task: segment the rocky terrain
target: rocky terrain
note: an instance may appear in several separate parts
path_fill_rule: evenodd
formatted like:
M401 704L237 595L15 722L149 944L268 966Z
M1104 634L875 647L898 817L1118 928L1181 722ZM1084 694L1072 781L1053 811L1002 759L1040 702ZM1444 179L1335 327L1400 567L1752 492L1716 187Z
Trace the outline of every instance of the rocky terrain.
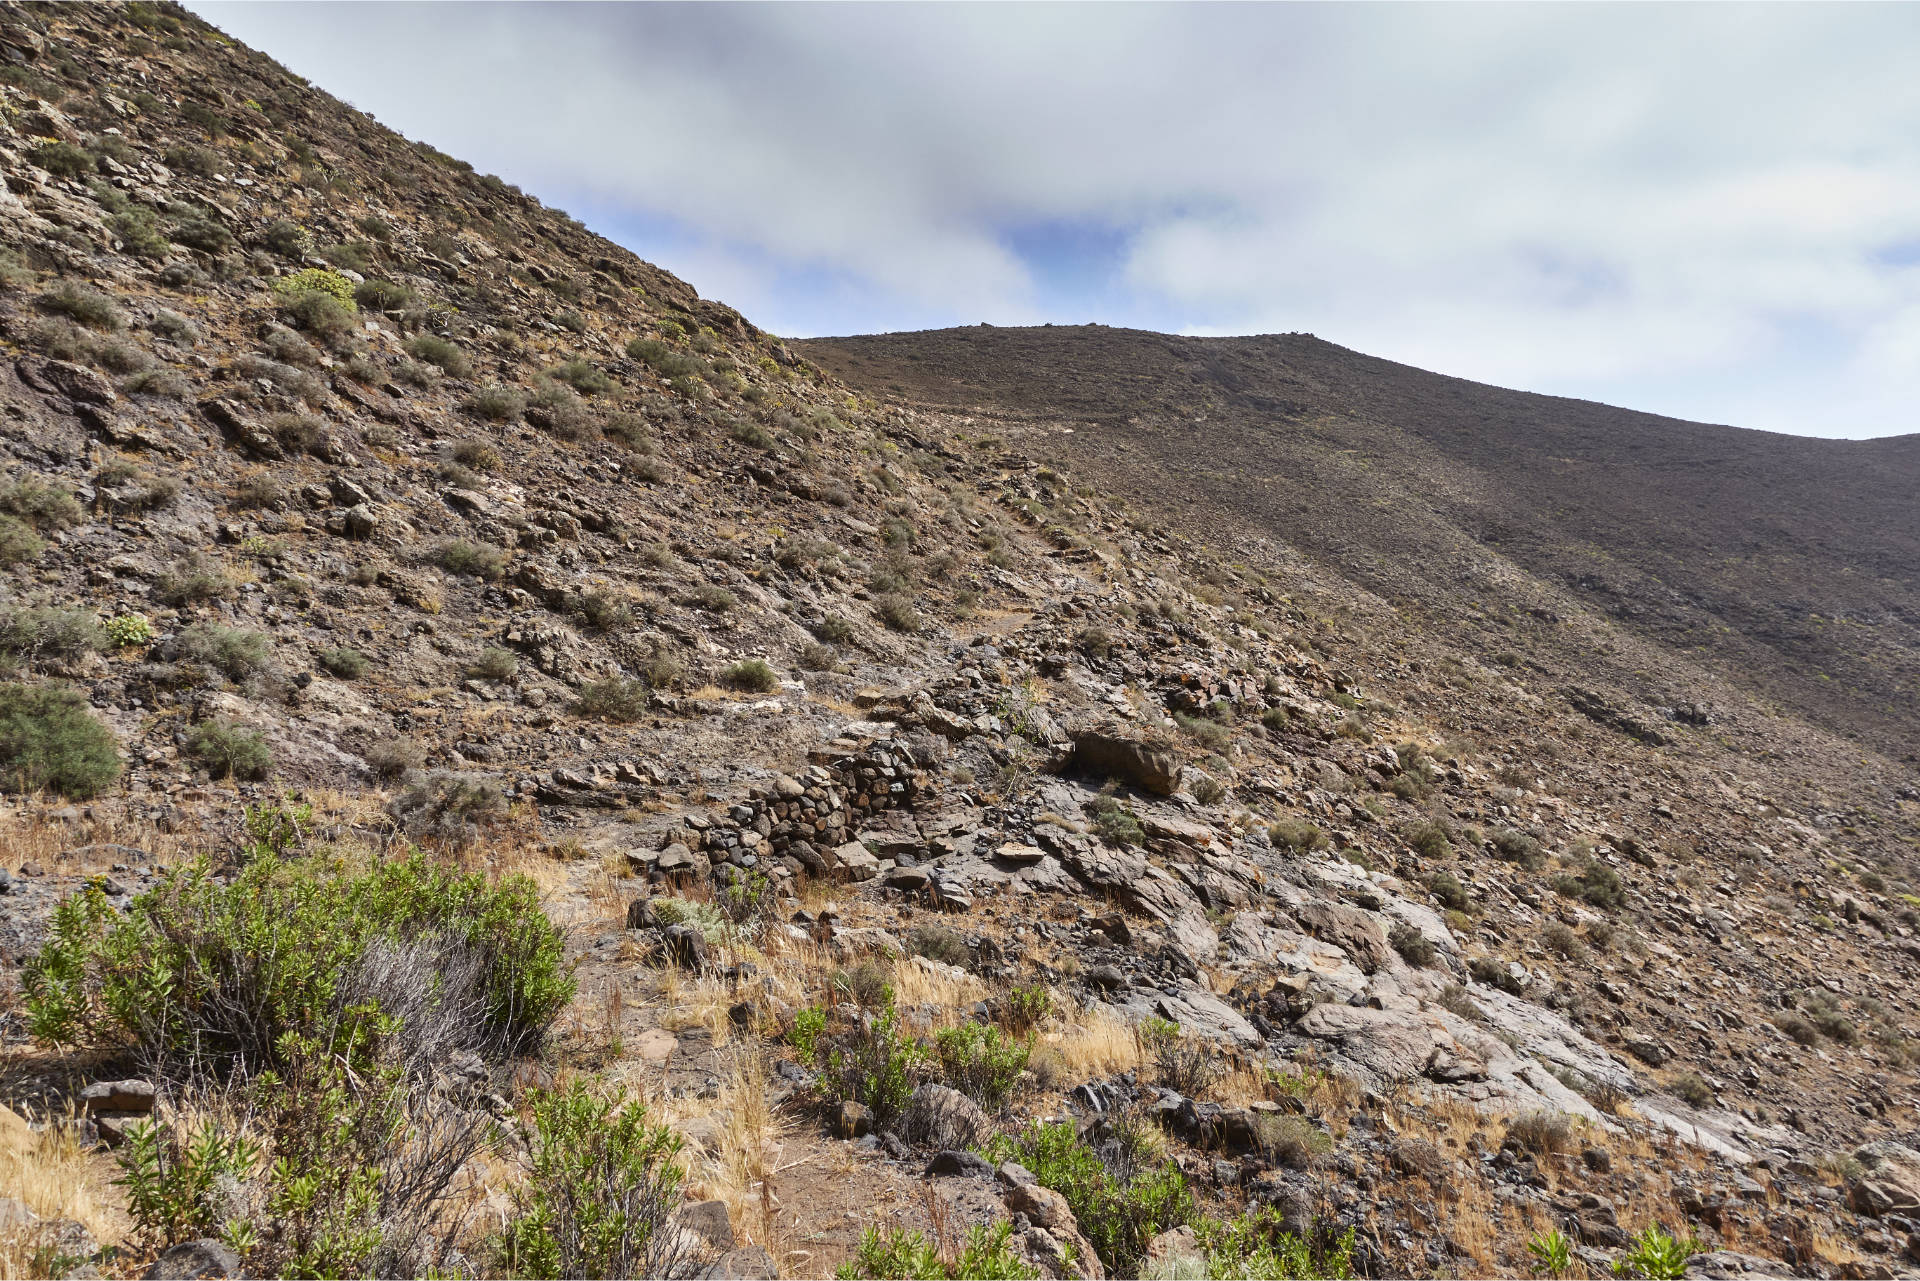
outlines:
M664 1254L607 1267L733 1275L1775 1275L1894 1276L1920 1260L1920 1157L1913 1149L1916 786L1909 756L1914 515L1888 497L1912 471L1911 441L1860 447L1881 471L1815 464L1809 442L1757 448L1737 469L1755 506L1798 478L1808 503L1777 507L1776 554L1709 566L1722 526L1655 514L1661 491L1622 485L1590 408L1567 409L1565 439L1501 454L1512 539L1407 506L1443 445L1339 445L1445 399L1410 377L1363 397L1321 370L1283 407L1239 374L1233 411L1148 361L1070 374L998 330L968 358L1005 374L963 391L899 374L962 341L789 344L501 181L388 131L174 7L0 7L1 647L12 670L0 721L10 798L0 835L7 1064L0 1212L11 1271L212 1276L271 1264L294 1234L280 1201L246 1202L261 1232L160 1233L152 1207L115 1182L149 1113L180 1129L208 1103L137 1036L81 1047L47 1032L56 906L78 891L134 920L198 860L224 888L282 856L313 870L401 859L411 846L494 885L530 885L563 939L573 994L542 1039L435 1062L433 1104L500 1128L436 1193L445 1271L527 1274L530 1256L501 1252L542 1173L543 1099L561 1087L628 1091L684 1141ZM1311 417L1321 466L1381 475L1363 490L1248 475L1253 412ZM1684 489L1723 464L1648 419L1630 465ZM1802 591L1824 625L1768 630ZM1553 575L1586 547L1606 591ZM1224 421L1172 428L1201 398Z

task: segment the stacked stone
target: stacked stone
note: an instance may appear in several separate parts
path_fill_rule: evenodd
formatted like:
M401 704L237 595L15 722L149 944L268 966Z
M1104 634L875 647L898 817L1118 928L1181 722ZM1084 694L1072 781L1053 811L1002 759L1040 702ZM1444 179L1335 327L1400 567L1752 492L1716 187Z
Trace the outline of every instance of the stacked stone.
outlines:
M903 745L884 739L865 746L830 749L798 778L779 774L770 786L716 815L687 815L683 830L649 861L650 869L663 877L693 873L704 863L715 880L725 885L752 871L783 880L804 873L820 877L841 872L838 850L854 839L864 819L895 808L908 808L930 782Z

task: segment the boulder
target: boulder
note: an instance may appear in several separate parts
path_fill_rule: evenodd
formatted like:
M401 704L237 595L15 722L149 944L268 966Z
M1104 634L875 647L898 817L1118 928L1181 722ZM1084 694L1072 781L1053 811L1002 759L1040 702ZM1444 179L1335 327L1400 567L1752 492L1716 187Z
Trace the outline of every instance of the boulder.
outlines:
M774 1281L780 1276L778 1268L769 1252L762 1246L752 1245L728 1251L698 1275L706 1281Z
M929 1161L925 1173L930 1176L947 1177L982 1177L991 1175L995 1169L988 1161L976 1153L960 1149L947 1149L939 1152Z
M1205 1275L1205 1254L1192 1228L1186 1225L1156 1234L1146 1245L1142 1275L1163 1277Z
M945 1149L972 1148L985 1141L992 1131L989 1119L978 1105L959 1091L943 1085L928 1083L915 1088L901 1119L900 1130L903 1137L914 1143Z
M709 1200L686 1205L676 1215L674 1221L676 1225L698 1237L716 1250L728 1251L734 1248L735 1240L726 1203L719 1200Z
M79 1096L81 1106L91 1113L149 1113L154 1109L156 1092L152 1083L142 1080L127 1080L95 1082L83 1088Z
M834 860L842 870L847 880L856 881L870 880L878 873L879 861L861 842L855 841L838 846L833 852Z
M1885 1140L1867 1144L1856 1150L1854 1157L1866 1171L1848 1186L1848 1205L1857 1213L1874 1217L1895 1214L1910 1217L1920 1214L1920 1153L1898 1142Z
M204 1278L236 1278L242 1276L240 1259L232 1249L217 1239L203 1238L174 1245L161 1253L144 1275L150 1281L197 1281Z
M842 1102L834 1117L834 1131L837 1137L844 1139L858 1138L870 1132L873 1124L872 1112L864 1105L851 1100Z
M1365 974L1371 974L1389 964L1392 954L1385 930L1372 915L1357 908L1324 900L1311 900L1293 908L1293 915L1306 932L1345 951Z
M1033 1224L1049 1229L1070 1228L1077 1230L1077 1223L1064 1196L1037 1183L1019 1185L1009 1189L1004 1199L1009 1213L1024 1213Z
M1144 742L1115 727L1101 727L1073 732L1072 766L1087 773L1116 779L1160 795L1170 795L1176 790L1180 759L1174 749Z

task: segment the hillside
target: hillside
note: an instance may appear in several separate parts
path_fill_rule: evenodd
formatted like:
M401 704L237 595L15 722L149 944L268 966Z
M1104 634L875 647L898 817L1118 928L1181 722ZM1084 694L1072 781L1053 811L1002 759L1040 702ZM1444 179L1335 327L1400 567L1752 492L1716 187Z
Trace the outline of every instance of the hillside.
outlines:
M1914 1129L1919 809L1897 719L1787 691L1789 658L1902 683L1914 520L1866 494L1778 525L1800 593L1843 616L1846 570L1885 577L1880 667L1817 628L1682 651L1669 628L1789 599L1755 559L1670 589L1654 622L1585 599L1640 604L1716 526L1663 517L1611 550L1588 487L1451 425L1428 377L1386 368L1361 413L1336 348L1283 339L1296 387L1279 405L1269 357L1232 356L1195 382L1185 340L1130 336L1139 422L1115 415L1116 361L1076 367L1005 336L925 338L980 388L910 378L910 341L788 343L507 184L389 131L174 7L0 5L0 785L1 1264L12 1275L1536 1275L1890 1275L1920 1253ZM1587 530L1610 595L1553 576L1574 547L1553 522ZM1570 472L1620 466L1591 433L1549 447ZM1273 413L1325 446L1262 462ZM1473 404L1536 402L1440 380ZM1896 472L1911 442L1858 446Z
M802 348L843 377L903 393L916 403L1050 419L1080 430L1053 443L1062 457L1099 468L1137 496L1203 497L1210 519L1265 532L1316 557L1466 643L1553 654L1560 616L1586 612L1712 671L1764 703L1914 762L1920 675L1920 507L1920 435L1868 441L1819 440L1691 423L1584 402L1488 387L1361 355L1305 335L1200 339L1094 327L986 328L817 341ZM1700 702L1669 675L1612 665L1604 677L1656 705Z

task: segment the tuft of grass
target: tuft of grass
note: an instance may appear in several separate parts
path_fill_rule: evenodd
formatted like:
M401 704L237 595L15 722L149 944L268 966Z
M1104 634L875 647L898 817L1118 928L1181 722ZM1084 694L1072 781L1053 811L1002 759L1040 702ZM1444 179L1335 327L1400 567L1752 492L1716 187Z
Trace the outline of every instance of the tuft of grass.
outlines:
M772 667L763 659L748 659L731 664L722 673L722 683L731 688L754 692L770 692L778 688L779 677Z

